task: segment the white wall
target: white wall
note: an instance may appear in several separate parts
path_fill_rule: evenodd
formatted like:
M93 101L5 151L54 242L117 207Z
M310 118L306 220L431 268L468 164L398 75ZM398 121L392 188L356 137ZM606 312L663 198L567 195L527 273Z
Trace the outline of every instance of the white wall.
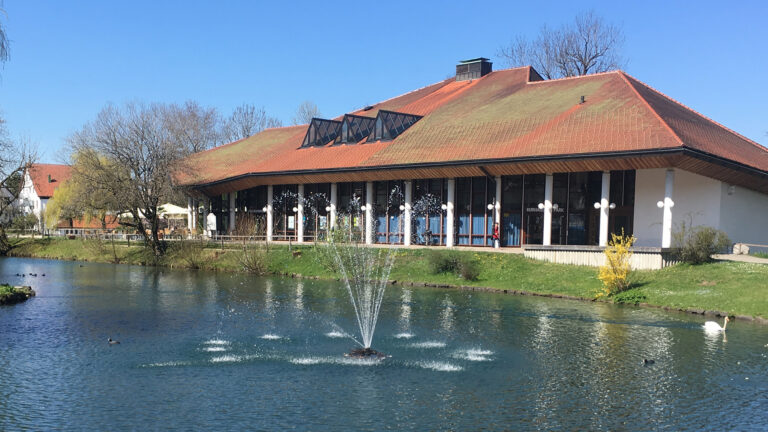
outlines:
M721 190L722 182L714 179L678 169L675 169L675 179L673 199L675 204L672 210L673 232L682 222L719 228L720 224Z
M24 183L22 189L19 194L18 205L24 214L34 213L40 221L43 221L44 211L48 201L48 199L40 199L35 190L31 178L27 172L25 172L24 179ZM37 230L41 228L40 226L36 226Z
M733 186L723 183L721 187L721 199L722 203L720 217L721 223L719 228L727 233L732 242L768 245L768 195L737 186Z
M664 199L666 169L650 169L646 170L637 170L636 173L633 234L637 240L635 246L647 246L660 247L662 235L662 224L663 210L657 207L657 202Z
M722 183L717 180L675 168L674 190L672 198L674 205L672 212L673 233L682 221L688 222L692 219L693 225L704 225L720 228L721 210ZM661 247L663 210L657 207L657 202L664 199L666 168L658 169L637 170L634 215L634 235L637 239L636 246Z

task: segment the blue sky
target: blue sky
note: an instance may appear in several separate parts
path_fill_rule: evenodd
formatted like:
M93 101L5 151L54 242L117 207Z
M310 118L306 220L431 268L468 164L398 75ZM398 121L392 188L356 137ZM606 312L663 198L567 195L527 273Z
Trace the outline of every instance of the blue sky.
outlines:
M518 34L534 36L542 24L556 26L589 9L625 29L624 53L629 60L627 72L697 111L762 144L768 146L768 3L760 1L571 2L473 2L356 2L347 4L330 2L184 1L79 1L5 0L7 33L12 43L11 59L0 73L0 107L13 136L25 135L39 144L45 162L56 162L66 137L92 119L107 102L181 102L192 99L227 113L243 102L257 104L288 124L299 103L311 99L325 116L334 116L439 81L452 74L457 60L481 56L492 57L498 70L504 66L495 58L498 48Z

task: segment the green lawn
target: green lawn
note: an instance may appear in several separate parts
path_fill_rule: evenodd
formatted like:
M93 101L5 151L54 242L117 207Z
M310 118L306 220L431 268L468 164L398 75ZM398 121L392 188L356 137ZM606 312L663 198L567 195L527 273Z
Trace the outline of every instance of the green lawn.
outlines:
M634 272L635 287L621 295L616 299L684 309L715 310L735 314L768 317L768 265L730 262L719 262L700 266L680 265L661 270ZM477 281L467 281L451 273L433 274L429 268L427 256L431 251L422 249L406 250L396 250L396 262L389 278L396 281L455 286L472 286L570 296L592 299L600 287L596 268L546 263L527 259L521 255L464 251L458 253L471 255L478 263L480 272ZM179 268L197 267L209 270L238 272L243 270L241 262L242 246L223 249L214 244L199 244L186 253L171 249L167 255L156 262L145 249L137 245L116 244L114 255L110 243L99 244L80 240L50 239L24 239L17 242L10 255L106 262L113 262L116 254L120 263L148 265L160 265ZM269 247L268 268L270 273L280 275L296 274L330 279L340 277L327 267L323 251L311 245L291 247L274 245Z

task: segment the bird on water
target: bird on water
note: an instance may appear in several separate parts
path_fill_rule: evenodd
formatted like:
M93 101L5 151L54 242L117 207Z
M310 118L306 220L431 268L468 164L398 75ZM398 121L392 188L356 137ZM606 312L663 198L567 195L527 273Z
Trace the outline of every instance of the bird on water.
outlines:
M717 322L713 321L709 321L705 322L704 327L703 325L705 331L710 332L718 332L723 331L723 333L726 329L727 324L730 320L730 318L726 316L724 320L722 328Z
M110 338L108 338L108 343L109 345L113 345L120 344L120 342L115 340L113 340Z

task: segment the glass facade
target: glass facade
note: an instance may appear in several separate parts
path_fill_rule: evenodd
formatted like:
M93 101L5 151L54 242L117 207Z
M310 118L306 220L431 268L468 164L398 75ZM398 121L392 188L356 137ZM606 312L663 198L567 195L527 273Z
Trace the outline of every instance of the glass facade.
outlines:
M600 211L593 206L600 201L602 186L602 172L553 173L551 241L552 245L598 245ZM529 244L543 244L544 211L538 206L544 203L546 174L501 176L501 218L500 222L501 245L514 247ZM466 177L455 180L454 227L456 245L491 246L495 212L487 207L495 203L496 179L489 177ZM330 223L326 209L330 202L330 183L304 185L304 221L298 221L294 209L298 204L297 185L274 185L274 239L279 240L295 239L298 223L304 223L305 239L321 239ZM446 222L444 206L447 202L447 179L413 179L411 244L445 245ZM379 243L402 244L404 232L401 205L405 204L404 180L373 182L374 242ZM610 172L610 204L616 205L609 213L609 233L632 235L635 192L635 170ZM365 204L366 182L349 182L337 184L338 199L337 204L339 228L347 230L357 238L364 239L364 214L360 207ZM243 235L242 230L259 235L265 233L265 217L263 209L266 205L267 185L235 192L236 234ZM218 232L227 233L229 223L229 195L224 194L211 200L211 208L216 216Z

